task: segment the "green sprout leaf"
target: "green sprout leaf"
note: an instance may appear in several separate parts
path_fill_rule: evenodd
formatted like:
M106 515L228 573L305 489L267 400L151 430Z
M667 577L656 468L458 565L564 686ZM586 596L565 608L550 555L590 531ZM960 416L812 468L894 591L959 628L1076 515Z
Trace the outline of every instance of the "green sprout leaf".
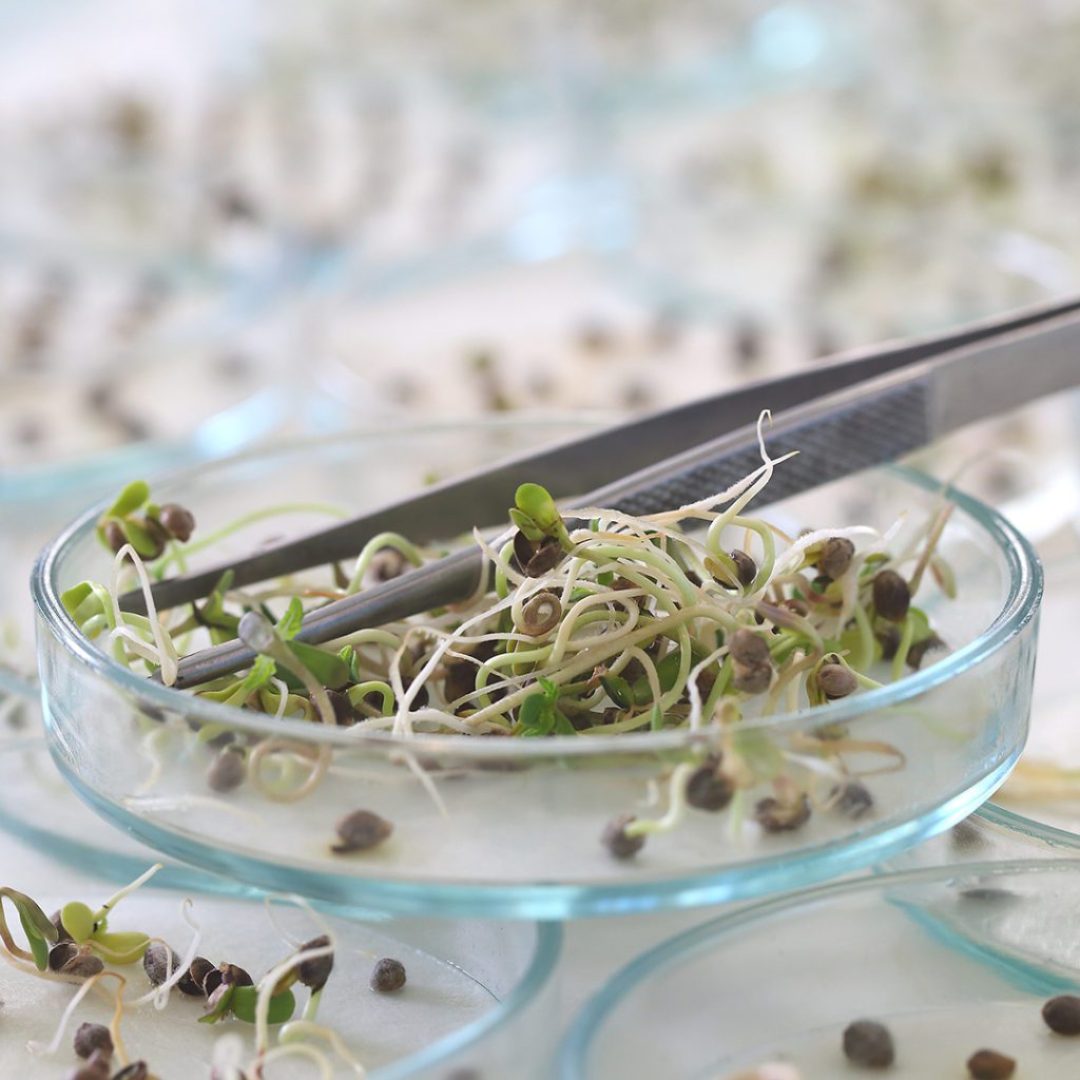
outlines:
M38 905L29 896L10 888L0 888L0 898L7 898L15 906L35 964L38 969L44 971L47 967L50 944L56 942L59 936L57 929ZM2 913L0 913L0 923L2 923Z
M276 628L282 640L289 641L294 638L301 628L304 613L302 603L299 597L293 597L286 611L278 622Z
M61 909L61 922L64 928L77 944L81 944L90 939L95 929L95 923L94 912L83 902L70 902Z
M537 525L533 519L515 508L511 508L509 515L511 520L529 540L535 543L543 539L545 535L544 531Z
M286 646L323 686L337 690L347 685L350 680L348 667L340 657L311 645L295 641L289 641ZM303 689L292 674L281 670L281 665L278 665L278 675L293 689Z
M239 1020L249 1023L255 1023L259 989L255 986L236 987L232 995L230 1004L232 1012ZM295 1014L296 1000L292 991L287 989L269 998L268 1023L275 1026L286 1022Z
M109 963L121 966L132 964L141 960L150 942L149 936L140 932L110 932L99 930L92 934L89 942L91 949Z
M518 511L533 521L544 534L549 534L561 520L555 501L547 490L541 486L533 483L525 483L518 487L515 496L515 506Z
M542 737L550 734L554 727L555 721L554 712L550 702L543 693L529 695L522 703L518 712L517 724L519 733L525 737Z
M131 519L125 519L120 522L120 526L127 540L141 557L149 559L155 558L160 552L159 545L145 528L137 522Z
M212 1010L199 1019L198 1023L213 1024L226 1017L231 1011L232 999L238 989L234 986L228 986L221 994Z
M635 703L635 697L634 692L627 680L618 675L609 674L601 677L601 683L613 703L621 709L631 709Z
M121 518L139 509L148 500L150 493L149 485L143 480L136 480L126 485L106 513L105 517Z

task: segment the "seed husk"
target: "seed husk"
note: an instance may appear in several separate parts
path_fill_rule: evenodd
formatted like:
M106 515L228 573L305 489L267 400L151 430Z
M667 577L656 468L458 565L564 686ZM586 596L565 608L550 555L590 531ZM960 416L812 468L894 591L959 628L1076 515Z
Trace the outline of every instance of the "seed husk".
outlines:
M318 991L326 984L332 971L334 962L333 953L323 956L302 961L298 968L298 980L313 991ZM325 935L320 935L301 946L301 952L330 946L330 939Z
M1042 1017L1049 1028L1057 1034L1065 1036L1080 1036L1080 998L1074 995L1064 994L1050 999L1045 1003L1042 1009Z
M408 561L402 553L394 548L384 548L375 554L372 558L368 568L368 572L374 582L381 583L397 578L405 572L409 565Z
M603 844L616 859L627 859L633 856L642 849L645 843L645 834L629 836L626 832L626 827L637 819L633 814L624 814L613 819L606 825L601 838Z
M207 771L207 784L213 790L220 793L229 792L241 785L246 776L247 770L246 759L243 750L227 745L215 755Z
M902 622L908 613L911 599L909 585L896 571L886 569L881 571L874 577L872 589L873 603L878 615L891 622Z
M746 628L740 628L733 632L727 642L729 652L735 662L750 667L772 664L768 645L764 638Z
M754 815L756 821L767 833L777 833L797 830L812 816L809 800L805 794L800 793L794 798L782 800L772 796L761 799L756 805Z
M843 1052L851 1063L865 1068L884 1069L892 1065L895 1057L895 1049L892 1035L884 1025L874 1020L862 1019L850 1024L843 1033Z
M73 941L71 935L63 925L61 917L61 912L58 910L50 916L50 921L57 930L58 936L56 944Z
M735 791L734 781L720 770L721 760L717 757L713 757L695 769L687 781L685 795L688 804L698 809L713 812L721 811L730 803Z
M103 531L106 542L111 550L116 554L127 543L127 539L120 524L115 520L108 520L104 526Z
M393 828L392 824L375 813L365 810L356 810L340 819L336 826L336 830L339 840L331 849L334 853L343 854L371 849L384 841L391 835Z
M206 973L202 981L202 991L208 998L222 985L238 987L253 985L253 981L248 972L237 965L229 963L223 963L216 968L213 968Z
M935 633L931 633L929 636L911 646L906 657L906 662L909 667L916 671L920 669L927 653L945 647L945 642Z
M74 1068L67 1073L66 1080L109 1080L111 1072L109 1063L111 1059L95 1053L87 1062Z
M537 542L530 541L520 530L514 536L513 545L515 560L519 569L528 577L542 577L553 569L561 562L565 554L560 543L549 537Z
M165 982L169 976L178 970L180 961L176 954L167 946L161 943L152 943L145 952L142 961L144 970L153 986L159 986Z
M68 935L67 940L62 940L51 947L48 956L48 965L50 970L58 971L71 959L78 954L79 948Z
M848 696L857 689L858 685L857 679L851 670L841 663L825 663L817 670L817 679L818 685L827 699L834 700Z
M393 958L382 958L375 965L370 980L370 988L376 992L385 993L399 991L406 983L406 971L404 965L399 961Z
M194 516L190 510L176 503L169 503L162 506L157 519L166 532L172 537L182 543L186 543L190 538L196 525Z
M967 1060L967 1067L972 1080L1006 1080L1014 1074L1016 1067L1016 1061L1006 1055L991 1049L980 1049Z
M74 1035L73 1044L75 1052L80 1058L89 1059L96 1051L100 1051L104 1057L110 1058L114 1050L113 1042L109 1029L101 1024L85 1022L79 1026Z
M852 541L844 537L829 537L823 544L817 563L817 567L820 573L826 576L831 580L836 580L844 575L850 567L855 551Z
M149 1080L150 1075L150 1071L145 1061L140 1060L130 1064L114 1075L113 1080Z
M79 978L89 978L100 973L104 970L104 964L101 958L92 953L87 946L74 946L72 951L68 952L60 965L53 969L62 974ZM71 943L66 943L65 948L72 949ZM52 963L52 956L50 952L50 967Z
M833 789L830 795L834 808L839 812L852 819L859 819L872 809L874 801L870 791L860 782L851 780Z
M536 637L543 636L558 626L563 614L561 601L558 593L553 590L544 590L530 598L522 610L522 631L529 636Z
M177 983L177 988L186 995L196 997L205 997L206 993L203 988L203 983L209 973L216 970L214 965L204 957L198 956L192 960L186 973Z
M745 588L750 586L756 578L758 569L755 560L746 552L740 549L734 549L728 554L735 564L739 583Z

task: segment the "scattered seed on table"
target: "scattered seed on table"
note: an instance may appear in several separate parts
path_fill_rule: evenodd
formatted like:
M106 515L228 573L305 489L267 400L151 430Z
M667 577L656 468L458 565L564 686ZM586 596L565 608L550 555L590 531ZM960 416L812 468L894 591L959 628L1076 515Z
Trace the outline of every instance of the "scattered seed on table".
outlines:
M848 1060L854 1064L865 1068L884 1069L892 1065L895 1057L895 1049L892 1036L887 1027L879 1022L865 1019L852 1022L843 1032L843 1051Z
M406 985L406 971L404 965L399 961L393 958L382 958L375 965L370 980L371 989L380 993L396 992Z
M999 1052L989 1049L980 1049L967 1060L967 1067L972 1080L1007 1080L1014 1075L1016 1067L1015 1060Z
M111 1057L114 1047L109 1029L102 1024L83 1022L76 1030L73 1041L74 1050L78 1057L85 1059L90 1058L97 1050L107 1057Z
M601 838L604 845L615 858L622 859L630 858L642 849L646 839L644 834L631 836L626 833L626 827L637 819L633 814L624 814L613 819L606 825Z
M331 849L334 853L343 854L371 849L384 841L391 835L393 828L392 824L373 812L365 810L356 810L340 819L336 826L336 830L339 840Z
M1042 1009L1042 1017L1049 1028L1057 1034L1065 1036L1075 1036L1080 1035L1080 998L1074 995L1064 994L1050 999L1045 1003Z

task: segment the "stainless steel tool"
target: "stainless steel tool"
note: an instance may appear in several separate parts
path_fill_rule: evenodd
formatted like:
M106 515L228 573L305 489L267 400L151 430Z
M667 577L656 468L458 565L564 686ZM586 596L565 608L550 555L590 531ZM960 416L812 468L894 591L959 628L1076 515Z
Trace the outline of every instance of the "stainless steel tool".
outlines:
M1073 298L937 335L853 352L795 374L715 395L551 447L433 487L421 494L239 560L157 583L151 591L162 610L206 596L228 568L240 586L355 556L370 537L389 529L421 544L505 520L517 485L528 480L544 485L559 499L577 495L583 504L599 505L638 515L676 508L723 489L759 465L756 423L762 410L773 412L766 439L773 457L798 449L757 500L759 504L793 495L859 470L894 459L953 430L1080 383L1080 298ZM306 615L297 639L317 643L462 599L478 586L483 562L478 548L470 547L383 584L326 604ZM244 667L254 655L238 641L184 657L179 666L178 688L194 685ZM133 591L120 599L124 610L145 611L143 594Z

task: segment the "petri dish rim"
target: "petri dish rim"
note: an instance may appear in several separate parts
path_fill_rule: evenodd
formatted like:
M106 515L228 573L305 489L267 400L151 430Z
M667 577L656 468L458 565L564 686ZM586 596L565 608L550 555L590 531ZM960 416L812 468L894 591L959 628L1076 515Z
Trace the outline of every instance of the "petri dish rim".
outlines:
M925 493L940 492L959 507L989 535L1006 561L1009 575L1008 593L999 613L979 637L934 664L893 683L822 707L814 713L818 723L840 723L871 711L899 705L974 667L1008 642L1037 615L1044 585L1041 565L1032 545L1005 517L983 503L919 471L903 465L890 465L883 468ZM158 710L175 711L178 692L144 679L111 659L85 639L61 603L56 570L67 551L87 534L110 501L104 499L74 521L40 553L31 576L31 592L39 616L59 643L90 671ZM316 729L302 721L262 719L243 710L187 697L183 708L184 714L208 724L219 723L253 735L274 736L355 749L360 744L383 748L398 744L393 736L367 735L349 737L344 731ZM202 466L202 474L304 449L370 443L382 436L398 438L478 427L452 422L383 429L367 428L363 433L289 442L273 448L254 449ZM474 760L506 756L496 740L476 740L450 736L416 735L409 744L420 754L457 756ZM599 751L576 736L556 736L515 748L515 756L524 760L587 756ZM602 748L606 757L681 749L695 744L694 733L643 733L619 746ZM744 723L746 727L782 729L804 723L806 712L786 712ZM520 424L520 419L481 422L480 427L489 430ZM186 473L182 470L159 479L164 484Z
M563 1038L556 1057L556 1074L560 1080L588 1080L588 1056L595 1037L618 1004L653 974L676 965L697 947L713 948L721 940L737 932L744 927L802 907L888 887L932 882L961 877L997 877L1009 874L1080 872L1080 859L1032 859L977 862L919 868L900 872L876 872L856 880L836 881L754 903L686 930L644 952L615 972L581 1009Z

